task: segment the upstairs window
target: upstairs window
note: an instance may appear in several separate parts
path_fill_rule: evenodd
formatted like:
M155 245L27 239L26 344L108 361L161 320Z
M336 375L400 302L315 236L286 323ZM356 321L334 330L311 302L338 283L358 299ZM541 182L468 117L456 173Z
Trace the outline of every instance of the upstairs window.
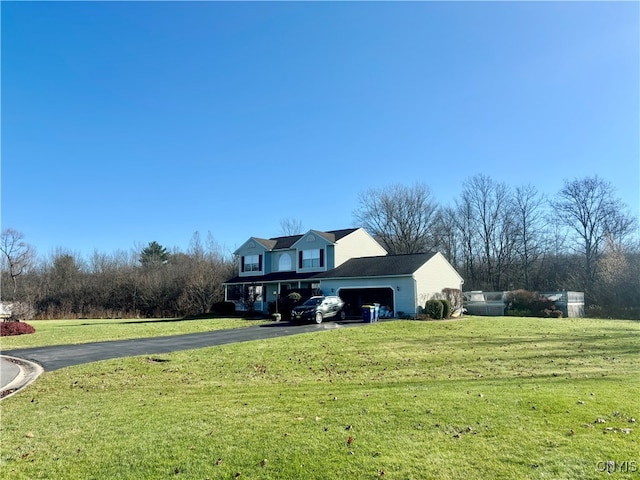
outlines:
M251 272L255 271L257 272L262 270L262 255L247 255L242 257L242 261L241 270L243 272Z
M287 253L285 253L280 256L279 260L278 269L280 271L291 271L292 269L292 263L291 256Z
M324 250L320 249L312 249L308 250L303 250L299 252L299 268L316 268L324 266Z

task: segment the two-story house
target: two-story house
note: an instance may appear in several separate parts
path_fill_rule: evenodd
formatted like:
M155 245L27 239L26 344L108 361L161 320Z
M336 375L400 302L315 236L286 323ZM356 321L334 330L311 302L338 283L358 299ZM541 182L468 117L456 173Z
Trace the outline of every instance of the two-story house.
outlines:
M225 300L235 302L238 309L247 308L248 300L256 311L267 311L268 304L291 290L305 291L309 294L339 295L351 309L351 313L357 313L363 303L379 303L394 313L403 312L411 315L430 298L447 288L462 289L463 279L440 253L424 253L408 255L388 255L385 249L361 227L323 232L312 229L305 234L267 239L252 237L234 252L238 259L238 275L225 282Z
M237 276L225 282L225 295L227 300L236 302L239 309L243 308L247 297L253 297L255 310L267 311L268 302L274 302L279 295L293 289L320 292L320 282L314 279L315 275L329 271L342 264L351 258L365 256L382 256L388 253L362 227L324 232L310 229L306 234L267 239L252 237L233 253L239 260L239 270Z

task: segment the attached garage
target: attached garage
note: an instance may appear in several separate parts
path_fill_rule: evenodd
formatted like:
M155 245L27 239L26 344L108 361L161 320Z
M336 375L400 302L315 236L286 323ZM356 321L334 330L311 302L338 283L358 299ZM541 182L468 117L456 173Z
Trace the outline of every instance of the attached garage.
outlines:
M424 306L426 301L441 293L443 289L448 288L462 290L463 279L440 253L422 253L414 254L353 258L334 269L314 276L314 280L319 281L322 292L327 295L339 295L348 305L348 315L358 315L362 304L377 303L386 307L396 316L415 314L419 306Z
M353 287L346 287L337 289L337 293L345 303L345 308L347 315L354 316L359 316L361 313L361 306L367 304L372 304L377 303L388 308L391 312L395 311L395 299L393 287L363 287L359 288Z

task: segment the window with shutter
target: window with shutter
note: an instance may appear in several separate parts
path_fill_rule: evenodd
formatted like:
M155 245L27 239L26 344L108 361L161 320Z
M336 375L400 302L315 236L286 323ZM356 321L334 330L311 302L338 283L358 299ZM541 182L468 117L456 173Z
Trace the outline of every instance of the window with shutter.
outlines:
M309 250L304 250L300 252L300 260L301 268L315 268L324 266L324 251L321 249L311 249Z

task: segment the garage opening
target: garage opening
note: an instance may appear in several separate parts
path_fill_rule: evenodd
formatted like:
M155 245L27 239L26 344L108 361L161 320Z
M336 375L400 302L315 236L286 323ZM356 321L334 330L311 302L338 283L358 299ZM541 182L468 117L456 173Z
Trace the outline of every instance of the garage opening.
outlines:
M394 290L390 287L380 287L376 288L343 288L339 289L338 294L345 303L345 311L348 316L362 316L361 306L367 304L379 303L382 307L386 307L390 312L395 312L394 297Z

